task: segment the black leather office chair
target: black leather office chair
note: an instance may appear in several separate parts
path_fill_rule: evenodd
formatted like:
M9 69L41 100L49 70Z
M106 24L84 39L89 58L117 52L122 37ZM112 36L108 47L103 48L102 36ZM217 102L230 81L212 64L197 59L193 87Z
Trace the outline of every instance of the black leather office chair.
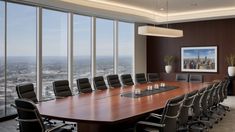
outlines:
M108 83L109 87L118 88L116 87L121 87L121 83L120 83L118 75L114 74L116 75L108 75L107 78Z
M71 130L63 128L61 128L65 126L65 124L64 124L57 126L48 128L49 126L44 125L43 121L39 112L37 108L31 100L25 99L16 99L15 102L15 108L17 109L18 117L19 125L20 132L71 132Z
M217 87L216 87L213 97L213 105L210 109L210 111L214 113L222 120L223 116L227 115L226 114L226 110L224 110L224 109L220 107L220 102L222 97L221 93L224 85L224 81L221 81Z
M93 78L94 88L98 90L103 90L107 89L107 87L105 82L103 76L97 76L99 77L95 77Z
M189 109L190 111L192 107L196 96L197 96L198 92L197 90L192 92L191 92L188 94L187 94L184 102L182 107L180 111L180 113L177 121L178 125L177 131L189 131L189 123L188 125L189 117Z
M147 81L144 73L137 73L135 76L136 83L143 84L143 83L147 83Z
M222 118L223 117L217 114L217 113L212 111L212 109L216 108L213 106L217 106L218 105L214 103L218 103L218 91L220 88L222 84L222 82L218 82L220 83L214 83L213 87L210 89L209 88L210 93L208 94L208 98L207 103L208 101L207 106L207 112L204 114L209 118L215 120L216 123L219 119L221 120Z
M202 97L201 102L201 114L200 118L203 118L203 123L208 127L213 128L213 124L218 121L216 120L218 119L212 119L211 116L208 115L209 109L209 105L208 101L210 100L210 95L213 89L214 85L212 87L208 87Z
M161 80L160 79L160 77L158 73L148 73L147 76L148 82L153 82Z
M192 108L192 110L193 116L192 114L193 118L193 119L198 120L201 114L201 100L206 90L206 88L202 88L204 89L199 90L197 95L194 100Z
M209 102L208 108L209 109L209 113L208 113L210 118L218 120L222 120L223 119L223 115L224 117L226 112L223 108L222 110L220 106L219 108L220 98L220 92L223 88L223 86L224 82L222 81L220 81L220 82L216 84L216 85L213 89L211 95L213 97L209 98L212 100L207 101ZM208 101L213 101L211 102Z
M163 111L162 115L160 115L153 113L147 118L147 121L140 121L136 123L135 130L137 132L149 132L158 130L161 132L176 132L177 128L177 119L180 113L181 108L183 104L185 97L185 95L182 95L168 100Z
M176 76L176 81L183 82L188 82L188 78L189 78L187 73L177 73Z
M92 91L92 89L88 78L79 78L81 79L77 79L77 83L78 91L82 93L91 93Z
M130 74L125 74L121 75L121 80L123 85L129 86L134 85L134 83Z
M193 102L192 109L190 113L191 113L191 119L188 124L189 124L189 127L190 131L192 129L198 131L204 131L208 129L206 125L203 121L201 121L202 110L201 109L201 100L206 90L206 88L202 88L204 89L199 90Z
M32 101L36 104L39 102L36 96L36 93L34 91L34 85L31 83L26 83L24 84L20 84L16 86L16 88L17 94L19 99L28 99ZM55 122L51 122L49 118L44 118L43 121L49 124L55 124ZM45 101L47 100L42 100Z
M35 103L38 103L38 100L34 91L34 85L31 83L27 83L23 84L20 84L16 86L16 90L17 92L18 98L25 98L31 100Z
M72 94L71 89L70 89L68 80L57 80L59 81L54 81L53 83L53 87L54 93L56 97L63 97L72 96Z
M71 96L73 95L69 86L69 81L67 80L58 80L53 82L53 87L54 93L57 99L58 98ZM77 125L76 124L72 124L66 123L66 125L71 125L72 127L71 129L75 129L73 127ZM65 121L62 122L65 123Z
M194 83L202 83L203 81L203 76L199 74L190 74L189 78L189 82Z

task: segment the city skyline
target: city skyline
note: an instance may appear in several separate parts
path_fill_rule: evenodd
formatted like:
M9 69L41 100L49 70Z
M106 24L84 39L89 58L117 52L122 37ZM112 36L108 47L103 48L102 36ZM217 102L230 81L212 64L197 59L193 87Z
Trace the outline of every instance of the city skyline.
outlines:
M184 56L186 58L196 58L201 57L199 58L203 57L201 58L205 57L214 59L215 55L215 50L213 49L187 49L185 50L184 51L183 57Z
M204 72L216 72L217 70L217 48L216 46L212 46L210 47L190 47L182 48L181 53L182 51L181 62L181 70L184 71Z

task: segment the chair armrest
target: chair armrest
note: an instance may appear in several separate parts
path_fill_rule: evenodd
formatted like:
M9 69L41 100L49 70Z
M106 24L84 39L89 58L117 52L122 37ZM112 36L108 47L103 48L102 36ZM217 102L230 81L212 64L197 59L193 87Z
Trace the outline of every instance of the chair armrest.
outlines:
M150 116L153 117L160 119L161 119L162 115L160 115L155 113L151 113Z
M137 122L137 126L139 124L140 125L145 125L154 127L158 127L159 128L160 127L161 128L165 127L165 124L161 124L150 122L144 121L141 121Z
M51 132L62 127L66 126L68 124L62 124L48 129L44 132Z
M10 104L10 106L15 108L16 110L17 108L15 104L14 104Z
M17 118L16 121L23 122L39 122L39 119L21 119Z

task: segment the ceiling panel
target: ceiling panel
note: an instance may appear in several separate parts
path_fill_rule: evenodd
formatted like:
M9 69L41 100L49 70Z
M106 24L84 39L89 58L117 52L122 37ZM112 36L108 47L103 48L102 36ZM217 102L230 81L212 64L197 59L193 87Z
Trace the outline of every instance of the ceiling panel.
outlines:
M235 0L22 0L24 1L28 1L45 5L57 7L70 10L77 13L87 15L100 17L114 19L123 20L133 22L150 23L154 24L171 23L194 21L206 20L226 18L235 18Z
M228 8L235 7L235 0L95 0L98 1L103 1L116 3L126 5L134 6L140 8L161 12L163 10L159 10L163 8L166 12L167 3L168 1L168 12L171 13L189 12L193 11L204 10L216 9L221 8Z

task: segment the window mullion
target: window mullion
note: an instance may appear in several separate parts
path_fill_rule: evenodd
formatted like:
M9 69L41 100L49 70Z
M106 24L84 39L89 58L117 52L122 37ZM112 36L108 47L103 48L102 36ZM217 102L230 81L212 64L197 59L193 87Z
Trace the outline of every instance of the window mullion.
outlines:
M68 79L70 83L70 88L73 89L73 15L72 13L68 13L68 29L67 27L68 32L67 35L68 35L67 39L68 37L67 41L68 40L67 44L68 46L68 53L67 51L68 57Z
M118 22L116 19L114 22L114 28L113 32L114 38L114 49L113 47L114 55L114 74L117 74L118 72Z
M37 43L37 50L36 48L37 52L36 56L37 68L37 80L36 84L37 84L36 90L37 96L39 100L42 100L42 9L41 7L37 7L36 13L37 13L36 15L37 19L37 23L36 28L37 34L36 38L37 40L36 45Z
M96 71L96 18L94 17L92 17L91 26L92 27L91 30L91 62L92 60L91 65L91 76L92 78L95 77Z

